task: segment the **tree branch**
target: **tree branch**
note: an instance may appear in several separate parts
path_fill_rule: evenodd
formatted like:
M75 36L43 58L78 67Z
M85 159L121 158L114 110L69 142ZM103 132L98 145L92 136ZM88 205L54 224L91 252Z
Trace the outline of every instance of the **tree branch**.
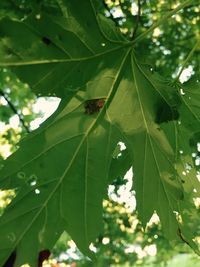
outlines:
M193 2L195 0L188 0L184 2L174 9L164 16L159 20L155 23L148 29L133 40L132 43L140 42L142 40L151 32L156 28L166 21L168 19L179 11Z
M138 12L136 22L135 29L134 27L133 33L131 39L132 41L134 39L139 25L141 13L141 4L140 0L138 0Z
M196 43L192 49L189 53L182 65L182 66L176 78L175 77L175 81L176 83L179 79L181 75L187 64L193 55L195 51L200 45L200 38L199 38Z
M15 107L12 103L8 98L5 93L1 90L0 89L0 94L7 102L10 108L13 112L13 113L17 115L22 125L28 134L30 131L21 115L20 115Z

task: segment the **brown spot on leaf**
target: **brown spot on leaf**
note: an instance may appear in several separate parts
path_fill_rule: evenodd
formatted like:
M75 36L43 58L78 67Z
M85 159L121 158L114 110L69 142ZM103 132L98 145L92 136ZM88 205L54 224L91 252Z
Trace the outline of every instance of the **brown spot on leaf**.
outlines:
M105 98L100 98L102 99L94 99L85 101L85 113L91 115L99 112L102 107L103 107L105 102Z
M48 259L51 253L47 248L46 250L44 250L40 251L38 259L38 267L42 267L42 265L43 261L44 261Z
M45 37L42 37L42 42L47 45L50 45L51 44L51 40L47 37L43 36Z

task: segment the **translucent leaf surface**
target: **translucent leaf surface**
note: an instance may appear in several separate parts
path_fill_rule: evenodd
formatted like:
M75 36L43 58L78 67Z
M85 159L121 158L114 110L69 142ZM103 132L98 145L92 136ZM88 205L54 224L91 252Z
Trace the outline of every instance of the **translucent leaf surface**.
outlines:
M183 184L181 170L183 159L177 155L181 146L190 147L190 137L198 132L199 112L199 90L189 84L183 86L189 96L195 93L195 98L186 99L172 86L147 65L141 62L133 47L133 42L126 41L111 22L97 14L98 1L64 1L58 0L63 15L57 18L43 13L39 19L33 16L21 22L3 18L0 23L0 65L10 67L23 81L28 83L37 94L45 95L54 94L62 99L59 109L37 130L33 132L22 141L18 150L6 160L0 175L1 189L16 188L16 196L3 215L0 220L0 264L4 263L12 252L16 251L16 266L29 261L32 267L37 265L37 258L40 251L50 250L63 231L67 231L83 253L91 257L89 245L101 231L101 220L102 200L106 193L107 186L117 173L122 174L133 165L134 179L133 183L136 193L138 214L144 228L155 211L159 214L165 236L170 240L183 241L197 251L190 229L190 224L183 217L185 210L193 209L186 196L200 185L192 173L188 173L188 178L195 182ZM127 149L125 158L113 159L113 153L117 144L123 140ZM178 121L182 121L187 132L178 140ZM187 126L188 119L192 117L195 122L195 132ZM191 152L189 148L185 152L188 163L191 159ZM32 244L31 252L27 248L27 242Z

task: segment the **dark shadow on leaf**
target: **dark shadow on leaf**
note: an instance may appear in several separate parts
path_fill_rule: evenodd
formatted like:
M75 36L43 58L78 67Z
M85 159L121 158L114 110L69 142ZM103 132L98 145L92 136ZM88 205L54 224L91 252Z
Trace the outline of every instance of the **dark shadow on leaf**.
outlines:
M43 38L42 36L42 42L47 45L50 45L51 44L51 40L48 38L44 36Z
M4 267L14 267L14 265L16 258L16 251L14 251L9 257L3 266Z
M162 101L161 102L157 104L156 109L156 117L155 122L158 124L175 120L178 120L179 116L179 112L178 111L175 107L173 108L166 103L167 102Z
M190 137L189 143L191 147L196 147L198 142L200 141L200 132L196 132L196 134L195 132L191 138Z

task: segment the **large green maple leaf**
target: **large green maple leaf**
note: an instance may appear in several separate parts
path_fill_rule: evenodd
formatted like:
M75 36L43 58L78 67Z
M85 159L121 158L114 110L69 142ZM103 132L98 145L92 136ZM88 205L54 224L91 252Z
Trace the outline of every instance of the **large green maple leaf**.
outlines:
M0 219L0 264L4 263L13 251L17 252L16 266L28 262L33 266L37 266L37 256L40 251L48 249L50 250L62 232L67 230L82 252L91 257L89 246L101 230L101 220L102 200L106 193L107 186L115 174L112 169L115 165L121 176L129 166L133 166L138 213L144 227L155 211L159 214L165 235L171 240L181 240L195 248L187 221L180 219L188 205L188 200L185 196L186 190L188 194L199 184L194 174L189 175L191 180L195 181L189 192L183 186L180 171L176 166L181 160L177 155L177 124L185 112L190 115L193 110L199 119L199 107L188 102L185 108L182 98L177 90L155 72L145 63L140 61L134 49L134 44L123 37L110 21L98 14L98 1L58 1L63 16L56 17L45 14L36 17L32 16L23 21L13 21L7 18L2 19L0 23L0 65L12 68L22 81L27 82L38 95L55 95L62 98L61 104L55 113L38 129L21 141L20 148L6 160L0 175L1 189L16 189L16 196ZM125 142L127 148L125 166L122 158L113 159L113 153L119 140ZM188 135L184 135L182 142L190 146ZM31 243L31 252L27 247L27 243ZM190 151L186 154L191 158ZM188 127L184 124L184 130Z

